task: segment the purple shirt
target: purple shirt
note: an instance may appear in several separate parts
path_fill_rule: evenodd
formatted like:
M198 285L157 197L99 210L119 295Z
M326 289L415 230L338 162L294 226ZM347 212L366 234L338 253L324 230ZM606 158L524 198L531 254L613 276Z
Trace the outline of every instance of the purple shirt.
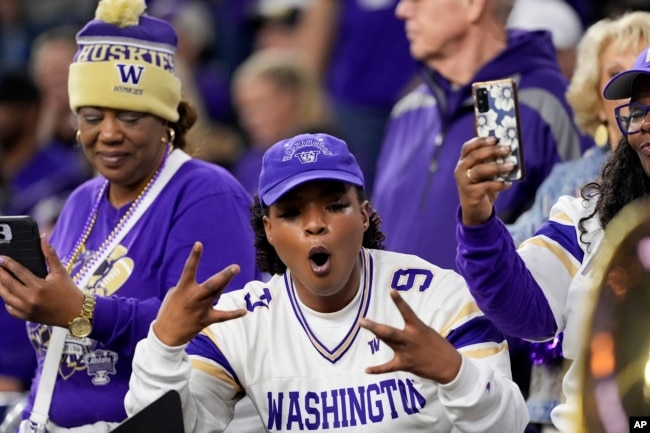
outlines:
M357 0L339 0L341 4L330 64L327 76L327 88L333 99L343 101L350 104L389 108L395 103L410 81L414 78L416 71L416 64L410 55L409 47L404 28L404 23L395 16L395 10L398 0L389 0L381 2L372 2Z
M149 328L168 289L177 283L194 242L202 241L204 248L196 280L200 282L232 263L240 264L241 272L229 285L228 290L239 289L248 281L256 278L253 232L249 224L250 197L238 182L223 168L198 160L190 160L183 165L140 219L90 279L88 286L97 296L91 339L67 339L51 406L50 418L58 426L69 427L92 423L101 420L118 423L127 417L122 403L128 387L133 352L137 342L146 336ZM100 176L85 183L71 195L52 234L51 242L62 259L68 257L80 237L104 179ZM130 205L116 209L108 202L105 193L100 203L97 220L86 244L94 252L107 237ZM48 327L28 323L29 334L38 351L39 369L25 414L31 409L45 353L43 347L50 337ZM78 262L73 271L79 268Z

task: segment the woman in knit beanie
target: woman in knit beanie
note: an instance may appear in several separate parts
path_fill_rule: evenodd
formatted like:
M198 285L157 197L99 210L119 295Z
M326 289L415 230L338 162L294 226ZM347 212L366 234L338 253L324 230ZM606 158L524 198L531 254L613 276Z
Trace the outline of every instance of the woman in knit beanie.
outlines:
M78 120L77 140L98 175L71 194L53 231L50 244L41 242L50 271L46 278L39 278L10 258L0 258L0 293L11 315L27 321L28 332L38 355L39 365L23 414L22 431L75 432L107 432L127 417L122 403L128 386L134 347L146 334L167 290L178 282L185 259L195 241L202 242L206 253L197 276L203 279L232 263L239 263L242 272L229 288L234 289L255 277L253 234L248 222L251 197L225 169L190 157L184 152L185 134L196 120L196 111L181 99L181 86L173 68L177 38L173 29L167 22L145 15L145 0L100 0L95 17L77 35L78 50L70 67L69 82L70 105Z

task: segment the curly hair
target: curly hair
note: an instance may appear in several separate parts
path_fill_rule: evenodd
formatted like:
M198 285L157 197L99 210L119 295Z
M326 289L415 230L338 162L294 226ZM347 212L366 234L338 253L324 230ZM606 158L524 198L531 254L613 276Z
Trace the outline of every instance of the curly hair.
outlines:
M258 196L256 193L251 209L251 217L250 222L255 234L254 244L256 249L256 262L258 269L271 275L278 274L283 274L287 268L278 255L274 247L268 242L264 228L263 217L268 215L270 207L262 206ZM384 249L384 244L385 236L380 229L381 219L379 215L375 210L371 208L369 218L369 227L364 233L362 247L374 249ZM363 203L367 198L363 188L356 187L359 203Z
M179 103L177 110L179 114L179 120L174 123L169 123L169 127L173 129L175 133L174 146L179 149L183 149L187 146L186 136L188 132L196 122L198 118L198 114L196 109L189 101L183 100Z
M591 219L594 215L598 216L602 227L606 228L611 221L625 206L638 198L650 196L650 179L639 162L639 157L629 143L625 135L606 162L602 170L600 180L585 185L581 190L581 197L587 200L597 199L594 212L578 221L581 240L586 233L584 221Z

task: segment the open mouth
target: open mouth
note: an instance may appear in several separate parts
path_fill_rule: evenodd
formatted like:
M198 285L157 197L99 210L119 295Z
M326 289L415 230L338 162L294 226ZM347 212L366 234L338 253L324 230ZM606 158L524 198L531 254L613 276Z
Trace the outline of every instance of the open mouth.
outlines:
M309 254L309 261L311 265L312 271L318 274L324 274L328 272L330 268L331 263L330 259L331 255L326 248L322 247L316 247L311 250Z
M317 266L322 266L326 263L329 258L329 255L325 253L317 253L310 257L310 260L314 262Z

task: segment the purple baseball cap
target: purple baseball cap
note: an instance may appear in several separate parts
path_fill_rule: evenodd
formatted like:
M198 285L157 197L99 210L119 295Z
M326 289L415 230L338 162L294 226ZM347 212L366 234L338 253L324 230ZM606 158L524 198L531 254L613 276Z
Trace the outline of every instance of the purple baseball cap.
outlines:
M616 75L610 79L605 88L603 93L605 98L611 100L615 100L628 98L632 96L632 89L634 80L641 74L650 75L650 47L648 47L638 56L632 68Z
M364 180L362 172L354 156L350 152L346 143L342 140L327 134L315 133L317 134L303 134L278 142L268 149L264 154L259 182L258 194L264 205L271 206L283 195L300 184L315 180L332 180L344 182L364 188Z

